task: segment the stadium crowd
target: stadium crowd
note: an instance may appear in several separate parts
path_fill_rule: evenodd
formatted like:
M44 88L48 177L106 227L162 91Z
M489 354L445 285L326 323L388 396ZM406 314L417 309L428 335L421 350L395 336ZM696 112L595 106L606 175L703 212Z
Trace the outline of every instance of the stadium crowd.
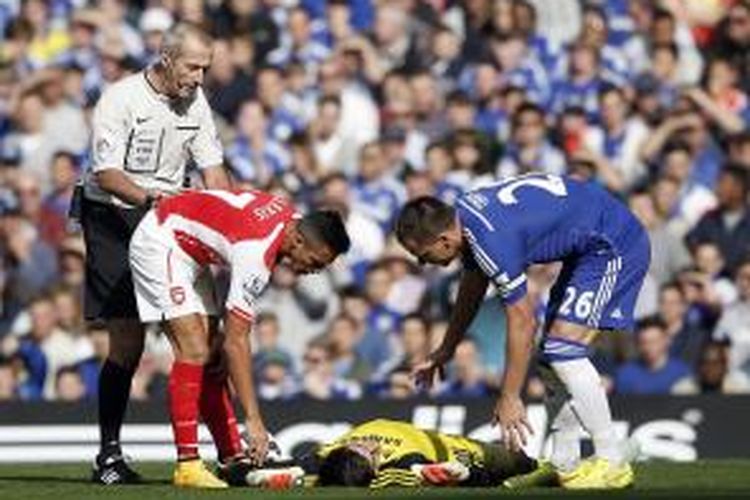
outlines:
M407 375L440 341L455 292L458 268L420 268L390 237L391 222L404 200L431 193L449 202L466 189L525 172L567 173L605 186L627 203L649 231L652 244L652 267L638 303L639 326L633 335L601 335L594 359L608 386L616 394L750 393L750 99L750 1L744 0L464 0L164 0L160 1L0 0L0 272L0 400L79 400L95 397L98 369L108 350L107 332L81 319L84 245L77 224L67 216L74 187L88 163L91 110L108 84L153 62L165 32L178 20L206 25L216 38L214 57L203 88L216 115L227 164L237 185L271 190L292 198L302 211L314 206L334 207L344 214L354 248L326 273L299 278L281 265L259 305L253 334L255 374L261 399L280 400L306 395L317 399L354 399L369 395L402 399L419 393ZM484 396L496 390L504 352L504 323L496 300L489 294L435 396ZM169 345L157 329L149 333L146 352L133 384L133 399L162 398L171 360ZM532 267L528 287L541 312L557 266ZM538 397L543 387L532 373L527 392Z

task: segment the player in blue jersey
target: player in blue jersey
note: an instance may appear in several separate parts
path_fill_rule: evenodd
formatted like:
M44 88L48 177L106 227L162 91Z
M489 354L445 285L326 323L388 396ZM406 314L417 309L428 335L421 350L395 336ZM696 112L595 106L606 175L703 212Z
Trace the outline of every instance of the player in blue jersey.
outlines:
M440 347L414 372L419 382L429 385L450 359L481 304L490 281L497 287L507 315L507 365L493 419L500 425L506 445L517 448L526 442L527 434L532 432L521 397L537 326L532 303L527 293L526 268L532 264L560 261L563 267L551 292L540 347L540 368L547 390L547 402L553 441L552 462L558 469L562 485L569 488L613 488L630 486L634 474L623 453L624 447L615 434L607 398L598 373L588 357L591 342L599 330L632 330L634 306L650 262L650 244L645 230L623 204L597 185L550 174L529 174L466 193L452 207L432 197L421 197L406 204L397 218L396 233L400 243L423 263L447 265L461 256L464 264L458 294L446 335ZM590 460L580 461L579 424L592 435L595 453Z

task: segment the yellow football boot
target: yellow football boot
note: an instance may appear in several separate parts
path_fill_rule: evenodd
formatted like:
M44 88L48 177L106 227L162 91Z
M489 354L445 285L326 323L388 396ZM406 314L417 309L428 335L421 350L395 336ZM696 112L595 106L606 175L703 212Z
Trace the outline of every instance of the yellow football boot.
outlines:
M198 459L178 462L173 476L173 484L179 487L192 488L219 489L228 487L227 483L219 479L211 472L206 467L202 460Z
M614 466L610 466L605 478L607 482L607 487L613 489L621 489L630 487L634 484L635 476L633 469L630 464L626 463L618 467Z
M558 472L560 484L564 489L600 489L606 487L604 477L604 470L608 467L608 463L600 463L603 461L596 459L589 459L581 461L575 469L569 472Z
M583 461L575 470L568 473L559 473L560 484L567 489L620 489L628 487L632 485L634 481L634 475L632 467L627 463L620 466L615 466L605 459L591 459Z

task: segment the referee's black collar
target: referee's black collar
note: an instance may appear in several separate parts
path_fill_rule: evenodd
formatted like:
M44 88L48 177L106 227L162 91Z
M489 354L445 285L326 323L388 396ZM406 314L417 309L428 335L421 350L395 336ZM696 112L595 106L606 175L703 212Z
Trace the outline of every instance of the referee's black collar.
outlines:
M142 71L143 78L148 88L156 97L156 98L165 103L178 115L185 115L197 96L197 92L187 98L172 98L165 94L158 91L147 75L149 70L153 70L154 66L152 65Z

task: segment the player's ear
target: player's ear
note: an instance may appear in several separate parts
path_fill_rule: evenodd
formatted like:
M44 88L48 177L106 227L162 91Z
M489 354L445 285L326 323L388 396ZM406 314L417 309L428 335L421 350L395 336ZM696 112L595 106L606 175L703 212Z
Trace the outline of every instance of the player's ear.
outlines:
M173 61L173 57L171 52L168 47L161 48L159 63L165 68L171 68Z
M442 232L438 237L438 241L439 241L441 246L446 247L451 245L451 240L450 236L448 232Z
M293 244L294 247L299 248L306 246L307 241L303 233L298 228L294 231L292 240Z

